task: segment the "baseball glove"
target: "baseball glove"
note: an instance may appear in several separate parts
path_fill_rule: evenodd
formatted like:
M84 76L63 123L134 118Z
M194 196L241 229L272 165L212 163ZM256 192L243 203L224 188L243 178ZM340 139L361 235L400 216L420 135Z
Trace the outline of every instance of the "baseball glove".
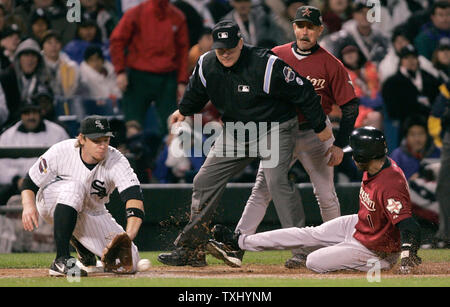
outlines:
M127 274L134 273L133 268L132 253L131 248L132 242L126 232L116 235L108 245L103 251L103 256L101 257L101 261L103 264L105 272L111 272L119 274Z

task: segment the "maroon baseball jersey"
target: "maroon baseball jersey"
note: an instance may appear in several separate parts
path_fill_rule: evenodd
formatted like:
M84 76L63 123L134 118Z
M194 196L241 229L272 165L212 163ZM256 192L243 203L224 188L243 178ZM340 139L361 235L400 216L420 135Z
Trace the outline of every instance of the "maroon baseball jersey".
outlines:
M383 168L380 172L373 176L368 176L368 172L364 172L359 197L359 201L360 207L358 213L358 222L355 226L356 230L353 236L366 247L371 250L390 253L400 251L400 233L398 229L395 225L399 222L412 216L408 184L402 170L396 164L393 160L389 158L390 166Z
M337 58L321 47L308 56L304 56L297 53L295 49L296 44L291 42L280 46L274 47L272 51L301 75L308 79L313 85L318 95L321 96L321 101L324 112L328 114L332 111L332 104L343 105L356 97L351 80L348 73L341 62ZM305 122L306 120L299 110L299 123Z

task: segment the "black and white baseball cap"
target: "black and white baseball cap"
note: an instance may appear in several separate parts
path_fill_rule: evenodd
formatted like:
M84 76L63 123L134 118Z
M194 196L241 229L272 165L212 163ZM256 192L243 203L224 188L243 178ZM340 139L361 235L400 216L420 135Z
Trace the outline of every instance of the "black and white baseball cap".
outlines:
M238 26L234 21L229 20L225 20L216 24L212 31L213 41L212 49L226 48L227 49L235 48L241 38L240 30Z
M114 136L110 128L109 122L107 118L102 116L96 115L92 115L87 117L81 122L80 133L84 135L90 139L95 139L101 137L107 136L112 137Z

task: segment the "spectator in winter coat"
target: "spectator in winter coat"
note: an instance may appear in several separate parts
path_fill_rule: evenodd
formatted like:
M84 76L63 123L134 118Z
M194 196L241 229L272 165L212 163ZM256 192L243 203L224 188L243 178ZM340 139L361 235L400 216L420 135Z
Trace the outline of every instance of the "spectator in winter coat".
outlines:
M231 20L237 23L238 25L245 43L256 46L273 48L276 45L280 45L288 42L283 30L278 25L275 21L273 14L266 12L262 6L252 6L252 0L230 0L230 3L233 8L233 10L224 16L222 20Z
M87 46L84 56L84 61L81 63L80 68L81 81L83 89L83 97L96 100L111 98L112 99L121 98L122 94L116 83L116 76L112 64L104 58L101 48L95 45Z
M400 51L400 66L396 74L388 78L384 83L382 89L382 94L387 113L390 119L396 120L400 120L401 124L408 116L417 114L425 116L429 115L432 104L438 94L438 89L440 84L437 79L420 68L418 60L418 53L412 45L408 45Z
M151 102L154 101L159 119L159 130L161 135L167 134L166 120L177 107L177 99L182 96L189 78L188 67L189 36L185 17L182 12L167 0L148 0L130 9L125 13L112 33L110 39L110 48L112 61L117 77L117 84L123 92L122 105L125 117L125 121L136 120L145 128L146 115Z
M433 4L430 18L432 22L427 23L423 26L421 31L415 39L414 44L420 54L431 60L433 52L437 47L440 40L444 37L450 38L450 3L447 1L438 1Z
M50 85L53 93L56 97L71 98L76 94L80 84L80 76L78 64L69 58L65 53L61 51L62 47L62 41L60 36L55 30L49 30L44 35L41 43L43 50L42 52L50 79Z
M0 125L8 126L14 123L20 119L20 109L25 102L30 101L40 86L47 86L48 82L48 75L45 68L45 64L40 52L39 44L32 39L27 39L20 43L16 51L13 64L5 72L0 75Z
M83 17L77 28L76 37L72 40L64 47L63 51L74 61L80 65L84 58L84 53L87 47L93 44L97 45L101 47L105 58L109 60L109 47L108 43L102 42L101 33L96 21L88 17Z
M391 157L403 171L407 180L413 180L418 177L421 163L422 160L426 158L440 158L440 149L434 145L434 143L428 132L426 117L418 116L412 116L405 121L404 128L404 138L400 146L392 152Z
M353 7L353 19L345 23L340 31L331 34L324 37L320 44L326 49L338 58L341 51L345 46L352 45L356 45L361 51L366 59L377 64L383 59L387 52L389 44L389 40L382 32L378 31L373 27L374 23L368 22L367 15L371 7L364 3L360 2L356 2Z
M406 27L402 25L394 29L391 39L391 43L387 54L380 63L378 67L380 82L383 83L388 78L396 73L399 67L400 61L399 53L402 48L412 43L408 37L407 31ZM433 63L425 57L421 55L418 55L419 64L420 68L437 78L439 77L439 72L433 67Z

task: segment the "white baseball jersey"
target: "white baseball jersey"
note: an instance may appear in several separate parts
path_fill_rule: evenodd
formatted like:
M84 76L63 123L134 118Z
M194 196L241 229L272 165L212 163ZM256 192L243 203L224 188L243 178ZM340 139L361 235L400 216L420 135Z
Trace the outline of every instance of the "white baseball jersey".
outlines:
M102 212L106 210L104 205L109 202L109 197L116 187L119 193L132 186L138 186L141 184L126 158L117 150L110 145L105 159L99 163L91 170L83 163L79 147L75 147L77 139L70 139L58 143L54 145L36 161L29 171L29 176L40 189L37 197L39 200L39 193L48 185L56 181L64 180L77 182L83 185L84 189L84 199L82 204L82 208L75 208L80 212ZM64 201L64 196L59 194L59 199ZM67 199L68 204L72 204L73 200ZM73 197L73 193L69 193L69 197Z

